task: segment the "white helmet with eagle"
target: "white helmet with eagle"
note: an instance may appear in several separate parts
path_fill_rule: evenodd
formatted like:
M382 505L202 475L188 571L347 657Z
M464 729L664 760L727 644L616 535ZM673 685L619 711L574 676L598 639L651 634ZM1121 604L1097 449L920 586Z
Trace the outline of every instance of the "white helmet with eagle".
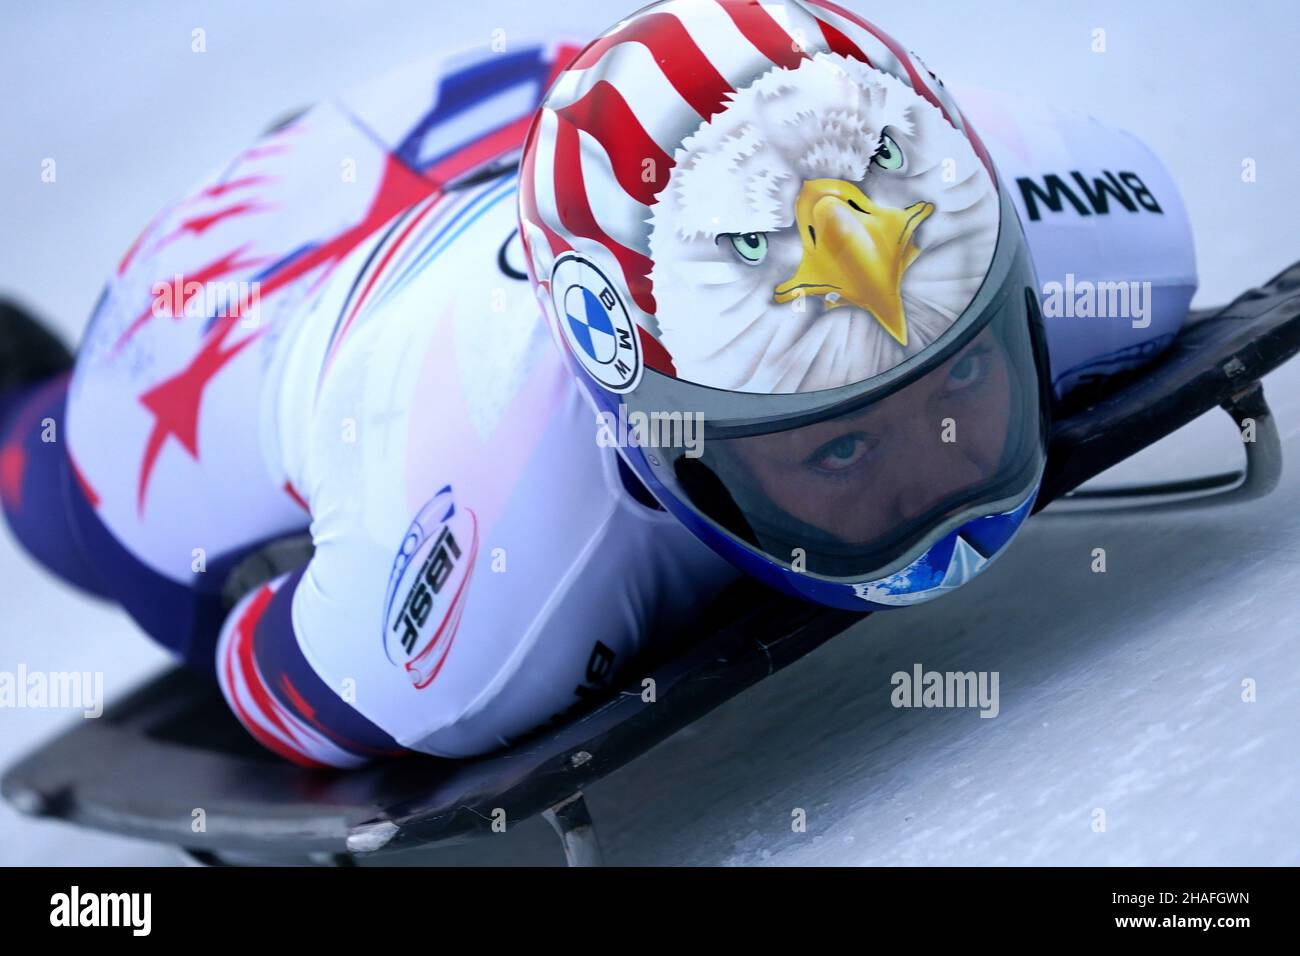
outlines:
M643 421L678 422L690 414L703 424L703 442L623 448L624 459L662 504L716 550L765 581L822 603L859 608L917 603L967 581L1003 549L1032 507L1044 464L1047 394L1033 271L1015 212L999 187L988 155L937 78L917 58L864 19L822 0L666 0L628 17L584 49L555 81L529 134L521 168L521 229L540 302L573 369L600 411L642 411Z

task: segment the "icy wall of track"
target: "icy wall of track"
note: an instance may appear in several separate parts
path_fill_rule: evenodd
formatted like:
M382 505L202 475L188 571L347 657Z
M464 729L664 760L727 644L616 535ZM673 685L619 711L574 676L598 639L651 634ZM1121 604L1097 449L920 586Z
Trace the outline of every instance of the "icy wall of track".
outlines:
M1297 863L1300 838L1300 386L1300 362L1267 382L1292 466L1269 501L1218 512L1146 518L1037 518L1012 552L964 592L934 605L877 617L733 702L589 793L611 862L663 864L1078 863ZM119 2L26 5L6 13L0 108L0 290L19 294L75 337L107 274L152 212L286 111L458 37L469 43L560 29L581 37L607 26L610 4L572 1L562 9L498 0L468 5L418 2L286 4ZM1210 1L1169 5L1096 4L1076 12L1025 3L886 5L846 0L917 51L951 83L1028 90L1140 133L1169 166L1191 210L1202 283L1198 306L1221 300L1300 257L1300 125L1293 114L1293 36L1300 32L1300 10L1282 1L1239 9ZM103 670L109 700L165 663L123 615L83 599L38 573L0 531L0 669ZM166 850L23 818L0 806L0 863L149 863L175 860ZM982 721L973 711L897 710L889 705L889 676L920 661L927 669L1000 671L1001 715ZM1128 481L1218 470L1241 457L1230 424L1218 418L1201 422L1104 479ZM558 862L558 847L537 819L501 836L426 858L450 862ZM0 762L7 762L71 719L54 711L0 711ZM1091 550L1106 547L1109 572L1090 573ZM41 159L57 160L58 184L41 183ZM206 29L208 53L190 52L191 30ZM1258 703L1241 703L1240 682L1258 681ZM1257 161L1258 182L1241 183L1242 159ZM1106 29L1107 53L1091 52L1093 29ZM807 832L791 832L794 809L807 811ZM1108 814L1105 834L1090 827L1097 807Z

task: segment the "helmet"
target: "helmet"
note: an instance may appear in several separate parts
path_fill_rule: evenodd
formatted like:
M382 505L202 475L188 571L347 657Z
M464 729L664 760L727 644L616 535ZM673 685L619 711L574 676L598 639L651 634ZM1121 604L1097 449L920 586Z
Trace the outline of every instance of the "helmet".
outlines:
M603 422L627 423L619 453L659 502L713 549L770 585L831 606L866 609L918 603L968 581L1002 551L1031 509L1045 461L1048 388L1034 273L1019 222L982 145L934 74L879 29L833 4L811 0L667 0L634 13L584 49L555 80L528 135L521 167L520 216L530 273L548 324Z

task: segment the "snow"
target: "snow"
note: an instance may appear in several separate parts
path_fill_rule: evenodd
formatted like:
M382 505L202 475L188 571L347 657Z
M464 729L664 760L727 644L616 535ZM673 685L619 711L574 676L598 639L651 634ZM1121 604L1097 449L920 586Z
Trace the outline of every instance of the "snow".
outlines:
M1296 864L1300 845L1300 686L1300 469L1290 468L1270 500L1213 511L1154 516L1040 516L998 564L966 589L935 604L879 615L735 700L595 787L587 795L611 862L630 864ZM7 54L0 61L0 126L6 131L0 158L0 290L19 294L75 337L105 277L153 210L256 135L275 116L455 38L477 43L502 28L508 39L558 29L581 37L607 25L608 2L442 4L337 2L305 4L137 2L21 5L6 15ZM1253 4L1250 13L1206 0L1177 5L1091 4L1087 10L1001 2L872 6L870 13L952 83L1027 90L1140 133L1181 183L1198 240L1203 306L1267 278L1294 259L1300 141L1290 93L1300 10L1284 2ZM120 612L81 598L35 569L5 536L0 543L0 670L103 670L110 702L166 661ZM171 850L25 818L0 806L0 863L135 864L176 862ZM998 670L1001 714L982 720L975 710L894 709L889 676L919 662L928 670ZM1122 466L1107 482L1220 471L1242 455L1223 415L1200 422ZM544 822L533 819L502 836L398 862L556 863L559 851ZM0 764L78 719L59 711L0 710ZM1292 363L1266 381L1290 460L1300 460L1300 365ZM57 184L40 182L42 158L57 159ZM193 28L206 28L208 53L190 52ZM1244 158L1257 161L1258 182L1240 181ZM1106 548L1107 572L1090 571L1096 547ZM1107 53L1092 53L1093 29L1105 29ZM1256 681L1257 702L1242 701L1243 680ZM806 812L805 832L791 828L797 810Z

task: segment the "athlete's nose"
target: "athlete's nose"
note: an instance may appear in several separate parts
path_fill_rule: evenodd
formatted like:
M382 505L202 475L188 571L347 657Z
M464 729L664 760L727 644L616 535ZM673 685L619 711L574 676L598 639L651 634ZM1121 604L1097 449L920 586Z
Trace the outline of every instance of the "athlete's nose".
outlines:
M894 514L901 521L915 519L931 509L935 503L978 479L978 468L962 451L957 423L938 416L923 396L905 396L900 395L894 407L890 408L892 423L887 435L889 461L898 463L888 471L887 486L885 500L892 502Z

